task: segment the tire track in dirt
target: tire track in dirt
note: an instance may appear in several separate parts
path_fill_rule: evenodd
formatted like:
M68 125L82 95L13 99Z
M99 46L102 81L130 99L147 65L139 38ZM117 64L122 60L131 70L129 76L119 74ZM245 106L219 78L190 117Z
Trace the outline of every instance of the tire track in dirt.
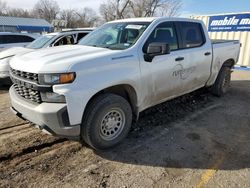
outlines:
M11 160L15 157L17 157L30 152L33 150L41 149L44 147L48 147L54 144L65 141L67 139L60 139L60 138L49 135L46 134L34 128L29 128L31 129L22 130L15 132L14 132L0 136L0 141L2 146L0 148L0 161Z
M2 156L0 156L0 161L3 162L7 160L12 160L17 157L22 157L20 156L26 155L33 152L36 152L45 148L48 148L55 144L61 143L67 140L65 139L56 139L50 142L46 142L41 144L28 147L23 149L19 152L6 154Z
M0 130L0 140L3 139L4 136L8 137L8 136L10 137L16 134L20 134L24 131L28 130L32 130L33 128L28 124L27 123L17 126L15 126L3 129Z
M38 147L30 148L24 153L22 155L15 157L10 160L2 161L0 164L0 187L15 187L15 183L12 186L8 183L13 182L9 180L11 180L17 176L23 176L28 170L30 171L34 170L42 173L52 169L56 166L60 164L65 160L73 155L83 147L78 142L74 142L60 139L52 143L43 145ZM28 173L28 175L32 176L34 173ZM33 150L37 148L39 150Z
M7 127L0 128L0 134L1 132L1 131L13 128L17 127L21 127L25 125L29 125L29 123L27 122L23 122L25 123L14 124L16 125L11 125Z

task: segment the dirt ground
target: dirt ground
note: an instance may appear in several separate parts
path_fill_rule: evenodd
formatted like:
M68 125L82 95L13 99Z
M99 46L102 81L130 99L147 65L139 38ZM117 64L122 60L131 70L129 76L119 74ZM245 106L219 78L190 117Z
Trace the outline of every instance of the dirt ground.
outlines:
M232 76L232 85L228 94L221 98L214 97L206 91L202 90L154 107L142 113L138 123L134 123L131 132L121 145L109 151L101 152L96 152L86 146L74 141L54 137L46 134L30 125L26 122L15 117L9 109L8 88L0 88L0 187L116 187L198 187L250 187L250 76L250 71L235 71Z

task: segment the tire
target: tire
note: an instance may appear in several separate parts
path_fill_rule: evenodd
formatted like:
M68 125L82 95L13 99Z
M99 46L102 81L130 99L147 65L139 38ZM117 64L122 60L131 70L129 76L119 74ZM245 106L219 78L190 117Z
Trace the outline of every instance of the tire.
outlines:
M228 90L230 86L231 78L231 68L227 66L223 66L220 71L217 77L215 82L212 86L211 90L212 94L213 94L219 97L224 95Z
M102 94L97 97L91 101L87 108L86 112L83 118L83 121L81 127L81 135L83 139L86 143L92 147L97 150L102 150L107 149L113 147L121 142L127 135L130 129L132 121L132 112L131 107L127 100L120 96L113 94Z

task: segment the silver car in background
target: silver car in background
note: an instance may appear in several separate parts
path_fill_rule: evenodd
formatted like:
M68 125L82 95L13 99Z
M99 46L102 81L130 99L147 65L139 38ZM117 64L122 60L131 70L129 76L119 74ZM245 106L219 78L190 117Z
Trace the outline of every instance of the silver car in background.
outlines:
M15 47L23 47L27 45L28 44L33 41L41 35L36 34L22 33L18 33L4 32L0 32L0 51L2 51L8 48Z

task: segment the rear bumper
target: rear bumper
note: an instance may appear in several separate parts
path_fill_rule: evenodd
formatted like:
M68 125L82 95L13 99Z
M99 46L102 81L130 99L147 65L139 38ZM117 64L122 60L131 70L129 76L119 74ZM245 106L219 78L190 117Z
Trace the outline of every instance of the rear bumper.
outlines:
M12 108L13 112L17 115L22 118L30 121L35 124L36 124L42 129L44 129L54 135L56 135L62 137L74 139L79 139L80 137L80 125L70 125L68 116L67 107L65 103L47 103L35 104L27 101L23 98L17 95L12 85L10 89L10 96Z

